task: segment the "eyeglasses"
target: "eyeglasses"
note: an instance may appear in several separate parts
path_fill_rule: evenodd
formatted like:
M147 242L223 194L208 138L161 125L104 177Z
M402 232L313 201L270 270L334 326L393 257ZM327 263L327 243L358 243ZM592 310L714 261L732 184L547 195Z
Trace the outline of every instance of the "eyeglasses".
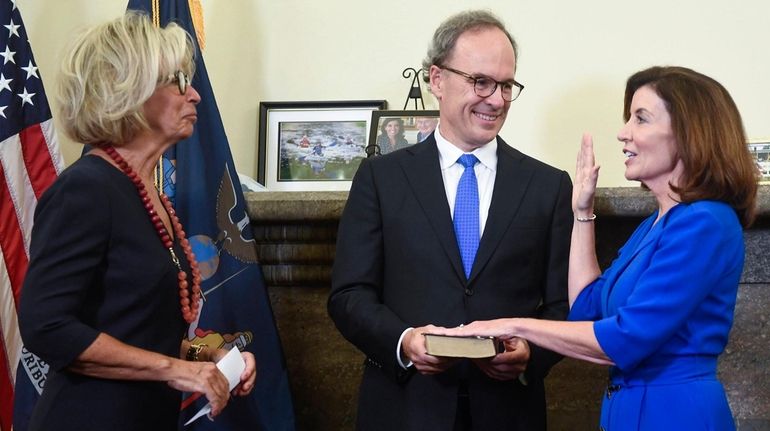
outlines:
M179 91L181 95L185 95L187 88L191 83L191 78L187 74L180 70L179 70L174 73L168 76L168 79L171 79L172 82L177 84Z
M517 99L525 86L513 80L506 82L500 82L486 76L475 76L449 67L438 65L439 68L446 70L461 76L473 82L473 87L474 91L477 96L485 98L493 95L500 85L502 98L506 101L511 102Z

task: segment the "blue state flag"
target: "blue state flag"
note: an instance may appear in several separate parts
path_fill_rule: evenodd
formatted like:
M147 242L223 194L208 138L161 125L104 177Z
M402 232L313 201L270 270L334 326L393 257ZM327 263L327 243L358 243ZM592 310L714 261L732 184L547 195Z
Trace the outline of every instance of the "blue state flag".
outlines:
M214 422L201 418L184 430L293 430L295 426L292 403L285 362L262 272L257 259L255 242L247 214L243 194L202 56L199 49L192 86L200 93L201 101L197 107L198 120L192 137L178 143L164 158L164 188L173 201L198 261L203 280L201 288L205 296L199 319L191 325L188 336L193 342L226 349L235 346L255 354L258 372L255 390L247 397L234 397ZM187 0L159 0L158 9L160 26L175 22L196 37ZM152 15L151 0L129 0L127 9L142 10ZM182 412L183 423L207 402L201 398Z

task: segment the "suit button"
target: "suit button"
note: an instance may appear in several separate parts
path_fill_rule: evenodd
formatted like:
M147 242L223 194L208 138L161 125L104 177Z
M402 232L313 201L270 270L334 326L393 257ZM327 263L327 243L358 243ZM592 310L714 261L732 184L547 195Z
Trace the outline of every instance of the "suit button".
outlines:
M465 291L466 296L473 296L474 292L472 289L468 288L466 288Z

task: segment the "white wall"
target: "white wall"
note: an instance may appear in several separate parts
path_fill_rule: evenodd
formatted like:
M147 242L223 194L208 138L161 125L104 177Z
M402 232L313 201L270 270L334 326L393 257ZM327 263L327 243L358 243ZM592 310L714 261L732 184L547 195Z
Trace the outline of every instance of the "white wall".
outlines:
M770 2L763 0L726 1L722 0L651 0L636 2L617 0L559 1L549 0L478 1L464 0L393 0L376 2L356 0L203 0L207 48L203 53L238 171L256 178L257 120L259 101L386 99L390 109L402 109L410 82L400 75L405 66L418 68L434 28L448 15L467 8L489 8L503 19L520 46L517 79L527 87L513 106L501 136L518 149L571 173L581 134L587 130L594 134L601 171L600 186L634 186L623 178L623 157L615 137L621 124L622 94L626 78L635 71L656 64L683 65L717 78L731 93L738 104L750 139L770 139L770 57L767 45L770 40ZM44 80L50 92L57 69L58 54L74 30L115 17L125 9L125 0L17 0ZM80 147L60 137L66 161L70 163L80 155ZM431 95L424 90L427 110L438 108Z

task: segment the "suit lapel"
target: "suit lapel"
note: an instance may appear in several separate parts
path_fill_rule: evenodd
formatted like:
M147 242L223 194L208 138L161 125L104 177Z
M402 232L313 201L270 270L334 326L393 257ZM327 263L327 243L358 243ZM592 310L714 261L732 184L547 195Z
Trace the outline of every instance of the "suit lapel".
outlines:
M620 277L638 254L649 246L659 236L663 229L656 229L657 225L652 225L656 216L655 214L642 223L624 247L629 249L624 251L612 265L614 271L606 275L605 286L608 287L604 289L602 295L602 309L605 316L611 314L609 308L609 297Z
M489 260L498 246L521 204L529 183L533 174L533 167L523 162L524 158L522 154L505 143L499 136L497 153L498 157L496 174L492 198L487 220L473 267L470 279L473 280L480 272Z
M456 273L461 280L465 279L464 272L445 191L439 160L439 155L435 139L432 134L422 143L408 147L406 151L409 155L403 159L402 166L411 188L442 246Z

